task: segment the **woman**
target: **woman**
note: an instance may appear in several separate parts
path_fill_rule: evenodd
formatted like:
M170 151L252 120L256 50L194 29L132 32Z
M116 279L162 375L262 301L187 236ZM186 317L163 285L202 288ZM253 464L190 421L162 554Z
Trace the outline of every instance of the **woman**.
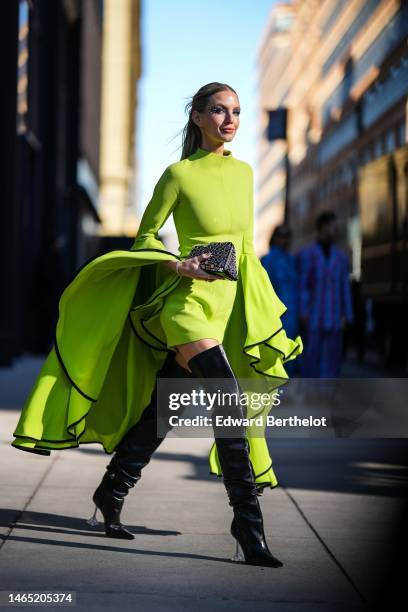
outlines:
M302 339L290 340L281 326L280 315L287 309L277 297L253 249L253 177L251 167L224 149L224 143L232 140L239 126L239 99L232 87L221 83L210 83L200 89L190 101L189 121L184 129L182 159L167 167L157 183L130 251L114 251L85 263L61 296L54 346L26 403L16 429L13 445L23 450L49 455L51 449L74 447L81 443L100 442L107 452L116 451L93 497L95 509L103 514L107 537L134 538L119 520L124 498L141 476L141 471L163 439L157 436L157 379L199 377L205 389L212 389L212 379L223 379L222 392L241 393L235 375L266 380L275 388L288 378L282 364L302 352ZM217 436L210 452L210 470L223 479L234 515L230 531L237 543L236 559L247 563L277 567L283 564L269 552L265 539L261 511L257 496L264 487L277 485L264 437L241 431L235 439ZM218 278L205 272L199 265L209 256L187 257L194 245L216 241L232 241L236 249L239 277L237 282ZM166 250L157 233L172 212L180 243L180 256ZM241 405L235 405L236 414L243 417Z

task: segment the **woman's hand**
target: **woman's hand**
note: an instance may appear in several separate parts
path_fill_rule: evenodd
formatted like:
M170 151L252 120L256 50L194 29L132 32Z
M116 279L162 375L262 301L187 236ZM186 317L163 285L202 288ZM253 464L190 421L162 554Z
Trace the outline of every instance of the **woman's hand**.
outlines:
M184 276L192 278L202 279L208 282L212 282L215 280L224 280L223 277L217 277L204 271L200 266L201 261L204 261L213 255L210 253L205 253L183 260L181 263L177 262L162 262L165 264L170 264L172 269L176 272L176 264L178 264L178 272L180 276Z
M182 276L184 276L206 280L208 282L212 282L215 280L223 280L223 277L215 277L215 275L208 273L200 267L200 262L206 260L212 256L212 253L205 253L183 260L181 264L178 267L178 273Z

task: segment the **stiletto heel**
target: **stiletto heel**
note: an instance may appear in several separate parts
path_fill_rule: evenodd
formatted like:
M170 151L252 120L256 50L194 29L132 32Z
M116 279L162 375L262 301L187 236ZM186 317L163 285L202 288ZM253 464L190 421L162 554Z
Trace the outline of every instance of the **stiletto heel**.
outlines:
M245 557L243 553L242 549L237 539L236 542L236 548L235 553L231 560L235 562L245 562Z
M134 539L134 535L121 524L120 519L120 514L124 503L124 499L115 496L112 488L117 475L113 472L106 472L101 483L94 493L92 498L95 505L95 510L93 516L86 522L93 526L100 524L96 518L97 509L101 512L104 520L105 532L108 537L127 539ZM125 483L117 481L118 486Z
M95 510L93 515L88 519L86 521L89 525L94 526L98 525L99 523L99 522L96 517L96 516L98 508L95 504Z
M258 500L255 498L239 506L235 511L236 515L233 520L231 526L231 535L236 539L243 557L243 559L234 558L235 561L242 561L248 564L269 566L270 567L280 567L284 564L270 552L265 539L262 516ZM238 546L237 550L236 557L238 552Z

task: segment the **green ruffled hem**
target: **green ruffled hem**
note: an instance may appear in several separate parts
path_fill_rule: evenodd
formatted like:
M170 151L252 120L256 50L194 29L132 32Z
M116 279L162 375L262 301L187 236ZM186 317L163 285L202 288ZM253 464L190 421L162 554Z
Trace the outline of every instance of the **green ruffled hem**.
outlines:
M250 366L258 373L266 377L278 379L279 381L272 389L285 382L289 377L284 367L284 363L294 359L303 352L303 343L301 337L297 336L294 340L288 338L282 324L281 317L288 309L277 295L271 283L268 275L255 253L242 253L240 267L242 279L243 298L246 326L246 332L243 344L243 352L249 359Z
M92 399L84 396L71 380L58 356L58 351L55 346L48 355L22 410L18 424L13 434L15 438L11 445L21 450L43 455L50 455L52 450L61 450L69 448L77 448L79 444L97 442L103 444L105 452L109 452L105 447L103 439L81 439L86 432L86 419L94 403ZM65 411L60 409L65 406Z
M20 450L46 455L51 451L77 447L81 444L100 443L108 454L112 453L125 433L138 419L149 400L156 373L168 350L163 339L152 333L144 319L151 323L159 314L164 298L180 280L162 266L144 265L181 258L158 247L160 243L147 245L136 240L130 251L114 251L90 260L80 268L60 298L60 316L56 329L55 346L49 354L26 402L14 434L12 445ZM303 351L302 338L288 339L279 318L287 309L275 293L265 270L254 253L242 253L240 261L240 287L223 344L238 377L249 376L268 380L273 389L289 380L283 365ZM252 436L249 429L247 434L250 445L250 456L259 488L274 487L278 484L265 438ZM68 320L74 325L79 319L86 335L89 326L94 330L103 330L103 335L96 337L90 353L77 351L75 341L82 337L78 331L66 338L65 325ZM124 362L130 371L137 371L138 367L146 368L146 381L141 381L137 391L127 388L121 411L122 387L115 388L122 379ZM209 454L210 473L222 476L215 443ZM96 310L86 310L90 301L98 304L97 321L92 320ZM136 290L141 303L132 304ZM86 288L95 286L95 293L86 294ZM116 397L114 413L111 397ZM98 422L98 411L104 418ZM147 345L154 351L142 350ZM134 413L137 404L140 415Z

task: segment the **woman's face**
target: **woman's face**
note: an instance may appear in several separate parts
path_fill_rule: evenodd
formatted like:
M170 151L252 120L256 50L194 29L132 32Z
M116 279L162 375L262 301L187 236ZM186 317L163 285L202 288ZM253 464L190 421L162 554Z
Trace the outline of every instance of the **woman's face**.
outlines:
M228 89L217 93L211 96L206 108L202 114L195 110L192 114L192 119L200 128L202 136L202 144L210 144L218 145L223 143L232 141L239 126L240 121L239 117L240 109L239 100L236 94Z

